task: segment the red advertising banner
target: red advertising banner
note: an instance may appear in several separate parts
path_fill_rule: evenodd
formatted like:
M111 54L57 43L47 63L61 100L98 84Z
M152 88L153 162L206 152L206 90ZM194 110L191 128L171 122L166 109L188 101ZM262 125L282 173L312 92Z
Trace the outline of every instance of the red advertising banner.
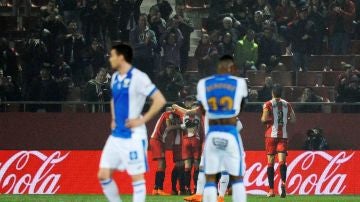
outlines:
M98 194L102 192L96 176L100 157L101 151L87 151L75 150L67 151L63 150L59 151L26 151L6 150L0 152L0 194ZM290 151L288 158L288 178L287 189L290 194L360 194L359 172L360 168L360 151L316 151L312 152L302 151ZM247 170L244 179L249 194L265 194L268 189L266 172L267 166L265 153L258 151L247 151L246 156ZM130 178L123 173L117 173L115 177L120 188L121 193L132 193ZM165 183L165 190L170 192L170 176L173 165L171 151L166 154L167 162L167 171ZM154 182L154 176L156 168L156 162L150 162L150 172L146 175L148 192L152 190L152 186ZM279 173L275 177L276 186L280 188L279 177ZM149 159L151 159L151 152L149 152ZM276 163L275 168L279 167Z

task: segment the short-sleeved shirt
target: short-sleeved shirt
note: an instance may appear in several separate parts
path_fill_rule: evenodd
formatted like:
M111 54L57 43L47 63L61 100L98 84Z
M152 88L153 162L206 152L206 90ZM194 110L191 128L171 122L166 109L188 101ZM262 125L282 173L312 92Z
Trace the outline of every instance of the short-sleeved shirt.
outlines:
M142 125L135 128L127 128L125 125L127 119L133 119L141 117L141 113L146 102L146 98L153 95L157 90L156 86L153 84L147 75L136 68L132 67L126 74L120 76L119 72L115 72L112 76L111 83L112 92L112 96L114 103L114 108L116 127L112 132L112 136L123 138L133 138L133 134L137 135L141 134L142 137L137 138L143 138L147 136L146 132L146 128L145 124Z
M241 106L242 100L248 96L248 91L246 81L242 78L224 74L222 75L216 75L202 79L199 82L197 86L197 98L202 104L205 111L208 119L212 119L231 118L237 116L241 110Z
M269 112L269 116L271 116L271 121L268 122L266 126L265 137L278 138L288 138L287 128L288 118L289 117L291 112L292 112L292 106L286 101L282 99L272 99L264 104L263 109L268 111Z

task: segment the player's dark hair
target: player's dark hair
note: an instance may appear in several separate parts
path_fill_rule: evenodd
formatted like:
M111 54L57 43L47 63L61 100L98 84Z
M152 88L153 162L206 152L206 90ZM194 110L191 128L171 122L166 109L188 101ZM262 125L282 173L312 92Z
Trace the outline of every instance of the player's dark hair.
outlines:
M274 97L276 98L280 98L282 95L283 88L282 87L280 84L274 84L272 88L272 92Z
M233 61L234 61L234 60L233 56L229 55L224 55L219 58L220 63L222 61L230 61L228 60Z
M115 50L118 55L123 55L126 62L131 63L133 58L133 51L131 47L132 46L130 46L126 44L119 44L112 46L111 50Z

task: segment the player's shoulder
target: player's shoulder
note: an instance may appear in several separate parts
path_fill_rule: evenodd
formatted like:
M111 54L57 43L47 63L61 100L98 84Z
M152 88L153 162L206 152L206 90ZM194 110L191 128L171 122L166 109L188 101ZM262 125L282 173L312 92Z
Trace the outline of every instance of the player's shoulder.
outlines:
M144 72L135 67L133 67L131 71L131 73L133 77L142 78L148 77L148 75Z

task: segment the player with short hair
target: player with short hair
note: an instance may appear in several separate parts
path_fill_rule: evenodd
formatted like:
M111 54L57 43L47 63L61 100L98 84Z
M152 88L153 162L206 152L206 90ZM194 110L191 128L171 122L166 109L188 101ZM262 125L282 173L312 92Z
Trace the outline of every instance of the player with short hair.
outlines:
M241 202L246 201L246 192L243 180L243 176L245 171L244 152L241 139L237 129L237 117L240 112L245 99L248 94L247 85L245 79L230 75L235 73L235 66L233 57L227 55L220 58L217 69L218 74L205 78L200 80L197 86L197 97L202 105L208 120L208 131L206 137L204 148L204 169L206 177L206 182L203 197L204 202L217 202L216 174L224 170L228 172L232 181L232 188L233 192L232 199L235 202Z
M286 161L288 142L288 138L287 127L288 121L293 123L297 120L293 109L291 105L286 100L281 99L282 93L282 87L278 83L273 85L272 93L273 99L265 103L263 107L263 111L261 119L261 122L266 125L265 136L265 145L267 154L268 166L267 171L269 186L270 190L267 196L270 197L275 197L274 188L274 170L275 156L277 153L280 166L281 184L281 197L284 198L286 197L286 176L287 170Z
M116 70L111 79L112 98L110 103L111 105L111 127L112 131L105 145L101 156L98 176L104 193L107 199L111 202L120 202L121 200L116 183L112 178L114 170L126 170L131 177L133 189L133 202L145 202L146 194L146 188L144 174L148 169L147 158L147 133L145 123L152 119L163 107L166 101L161 93L150 80L147 75L131 65L133 54L132 49L129 45L123 44L112 46L109 61L112 68ZM152 103L148 111L142 116L141 114L147 97L151 97Z

